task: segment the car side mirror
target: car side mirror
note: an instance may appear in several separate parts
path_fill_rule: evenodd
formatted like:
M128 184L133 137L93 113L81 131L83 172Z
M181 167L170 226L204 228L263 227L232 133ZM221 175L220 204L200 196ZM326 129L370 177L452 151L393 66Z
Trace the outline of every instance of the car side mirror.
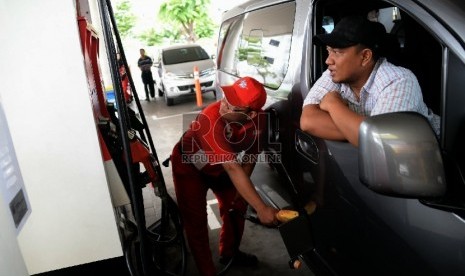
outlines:
M396 113L382 114L366 118L359 128L359 173L361 182L372 190L378 193L395 196L417 198L443 196L446 190L446 183L442 157L437 139L426 118L415 112L398 112Z

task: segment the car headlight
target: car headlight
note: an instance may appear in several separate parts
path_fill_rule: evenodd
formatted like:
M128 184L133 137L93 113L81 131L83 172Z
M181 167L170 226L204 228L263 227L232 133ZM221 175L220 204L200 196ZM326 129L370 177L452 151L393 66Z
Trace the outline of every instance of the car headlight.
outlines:
M215 73L215 69L214 68L210 68L205 70L204 70L200 72L200 76L210 76L214 74Z
M164 75L165 78L168 79L173 79L177 78L177 75L171 72L166 72Z

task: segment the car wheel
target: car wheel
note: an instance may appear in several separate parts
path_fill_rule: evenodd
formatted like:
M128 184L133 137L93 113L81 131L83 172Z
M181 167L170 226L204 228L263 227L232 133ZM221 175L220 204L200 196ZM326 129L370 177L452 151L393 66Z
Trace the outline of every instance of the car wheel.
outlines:
M160 96L163 96L164 92L164 90L163 83L161 83L161 79L160 81L156 83L156 88L158 92L159 97Z
M167 94L168 93L164 93L164 97L166 105L168 106L172 106L174 104L174 100L173 98L169 98Z

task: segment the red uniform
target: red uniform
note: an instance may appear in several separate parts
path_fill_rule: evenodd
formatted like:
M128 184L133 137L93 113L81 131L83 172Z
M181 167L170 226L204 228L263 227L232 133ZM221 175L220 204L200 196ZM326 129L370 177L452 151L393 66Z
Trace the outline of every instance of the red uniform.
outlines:
M219 112L221 101L210 105L201 112L178 144L174 148L171 157L174 183L178 205L180 210L188 242L201 275L215 275L216 271L209 246L208 228L206 206L206 197L208 189L212 190L218 200L220 213L223 223L220 234L219 249L220 256L232 256L240 243L244 228L244 215L248 205L242 198L236 199L237 191L223 168L222 163L235 160L242 151L248 154L257 154L261 151L266 124L264 112L243 124L239 123L229 123L222 119ZM239 215L231 216L229 212L232 208Z

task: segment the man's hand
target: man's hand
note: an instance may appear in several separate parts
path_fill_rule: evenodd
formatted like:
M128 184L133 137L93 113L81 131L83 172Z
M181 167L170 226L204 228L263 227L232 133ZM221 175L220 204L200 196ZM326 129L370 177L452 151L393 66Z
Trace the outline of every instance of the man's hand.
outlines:
M141 68L140 69L143 71L150 71L151 69L151 65L143 65L139 67Z
M326 94L322 99L320 103L320 109L326 111L329 115L333 122L337 128L348 141L355 146L358 146L358 133L361 122L366 118L349 109L347 102L341 96L337 91L331 91Z
M326 111L326 112L330 112L331 108L332 108L336 105L342 105L347 106L347 102L342 98L339 92L335 91L330 91L323 97L320 103L320 109Z
M327 111L321 109L318 104L310 104L303 107L300 122L300 126L301 130L310 134L324 139L337 140L344 140L346 139L334 123L331 117Z

